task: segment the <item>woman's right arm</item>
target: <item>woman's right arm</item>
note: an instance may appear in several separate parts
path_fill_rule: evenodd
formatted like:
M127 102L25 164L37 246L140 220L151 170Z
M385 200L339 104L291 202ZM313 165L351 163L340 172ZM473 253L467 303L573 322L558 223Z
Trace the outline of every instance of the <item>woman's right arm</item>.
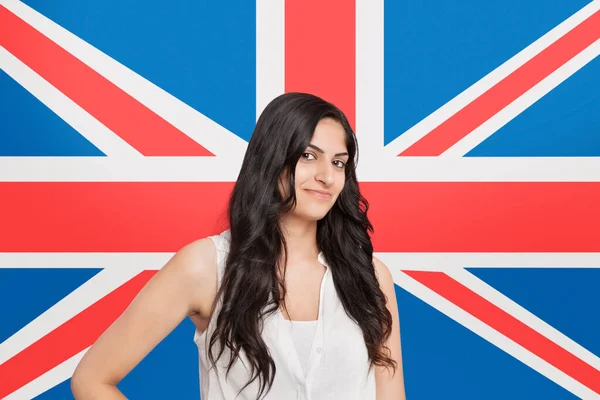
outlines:
M211 239L207 238L189 244L176 253L171 259L143 288L125 311L98 339L87 352L75 370L71 383L71 391L77 400L98 399L121 399L125 398L116 385L164 338L188 315L196 314L197 319L208 323L212 306L217 292L217 266L216 251Z

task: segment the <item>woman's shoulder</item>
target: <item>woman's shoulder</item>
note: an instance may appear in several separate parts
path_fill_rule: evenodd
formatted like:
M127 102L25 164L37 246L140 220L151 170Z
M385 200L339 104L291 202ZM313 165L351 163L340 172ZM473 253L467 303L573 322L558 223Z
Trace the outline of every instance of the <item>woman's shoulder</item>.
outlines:
M176 264L179 271L180 279L184 279L195 288L193 298L193 309L199 314L208 316L209 315L218 290L219 278L219 254L222 250L222 235L210 236L198 239L185 245L175 254L170 262Z
M175 254L174 259L177 259L181 265L182 269L187 269L190 274L195 275L199 274L201 275L211 270L214 265L216 265L217 254L217 250L213 240L210 236L204 238L198 239L185 245Z
M219 260L220 253L228 250L229 238L229 231L225 231L217 235L208 236L189 243L184 246L178 251L174 257L179 259L185 268L189 269L189 272L195 275L197 274L202 277L207 273L213 274Z

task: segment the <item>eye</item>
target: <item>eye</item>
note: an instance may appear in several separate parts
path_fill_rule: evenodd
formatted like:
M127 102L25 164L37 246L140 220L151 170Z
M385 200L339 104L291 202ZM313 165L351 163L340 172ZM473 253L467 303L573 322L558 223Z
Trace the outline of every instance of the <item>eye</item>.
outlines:
M309 159L311 158L309 157L313 157L314 160L314 155L311 153L303 153L302 156L302 158L304 158L308 160Z
M337 167L341 169L345 167L346 165L343 161L339 160L335 160L337 161L334 161L334 165L335 163Z

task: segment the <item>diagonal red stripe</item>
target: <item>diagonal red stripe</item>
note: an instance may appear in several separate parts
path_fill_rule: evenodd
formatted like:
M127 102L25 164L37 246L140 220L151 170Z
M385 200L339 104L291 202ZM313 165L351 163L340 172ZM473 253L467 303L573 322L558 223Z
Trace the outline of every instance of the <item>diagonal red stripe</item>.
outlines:
M126 308L141 289L157 271L144 271L65 323L2 364L0 364L0 398L3 398L21 387L37 378L90 346Z
M600 38L600 11L598 11L523 65L437 127L401 153L400 156L438 156L537 84L593 43Z
M344 111L353 127L355 126L355 63L356 46L355 33L355 0L331 0L327 1L311 0L287 0L285 4L285 92L297 91L313 93L335 104Z
M359 184L370 203L369 216L375 227L374 246L377 251L396 252L600 252L597 229L600 224L600 182L371 182ZM224 182L0 182L0 193L5 193L0 210L0 252L116 252L175 251L188 242L216 233L228 226L226 207L233 183Z
M405 273L461 308L510 339L544 360L600 395L600 371L585 362L520 321L444 273L425 271L404 271Z
M7 50L89 113L145 156L212 156L213 154L98 73L29 25L0 4L0 45Z

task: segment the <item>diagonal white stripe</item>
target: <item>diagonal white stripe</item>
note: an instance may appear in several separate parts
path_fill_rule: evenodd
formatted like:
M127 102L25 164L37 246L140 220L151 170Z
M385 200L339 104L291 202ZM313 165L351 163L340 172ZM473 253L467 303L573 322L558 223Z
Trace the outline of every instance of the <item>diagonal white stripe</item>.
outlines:
M85 349L76 355L20 388L8 396L3 399L6 400L19 400L32 399L36 397L72 377L76 367L88 349Z
M25 349L105 296L121 285L125 283L142 271L142 266L133 264L131 265L122 265L118 268L112 268L103 270L76 289L10 337L0 344L0 365Z
M99 73L121 89L217 156L233 157L242 155L247 145L245 141L162 89L125 66L18 0L2 0L1 4L43 34Z
M600 39L599 39L548 76L521 96L492 117L444 152L440 157L461 157L466 154L486 139L524 111L599 55L600 55Z
M582 346L559 331L503 294L469 272L463 269L455 269L445 273L460 283L520 321L588 364L599 370L600 370L600 358L589 351Z
M599 395L587 387L521 346L487 325L481 321L412 278L397 268L390 268L397 284L415 296L496 346L577 396L587 399L599 399Z
M0 69L5 72L13 79L88 140L101 151L108 156L127 158L142 158L141 154L95 118L14 56L0 45Z
M385 151L392 156L396 156L419 140L449 118L534 57L600 9L600 0L594 0L586 6L501 65L425 118L405 132L385 147Z
M256 120L258 118L268 103L277 96L284 93L285 87L285 2L280 0L262 0L256 2Z

